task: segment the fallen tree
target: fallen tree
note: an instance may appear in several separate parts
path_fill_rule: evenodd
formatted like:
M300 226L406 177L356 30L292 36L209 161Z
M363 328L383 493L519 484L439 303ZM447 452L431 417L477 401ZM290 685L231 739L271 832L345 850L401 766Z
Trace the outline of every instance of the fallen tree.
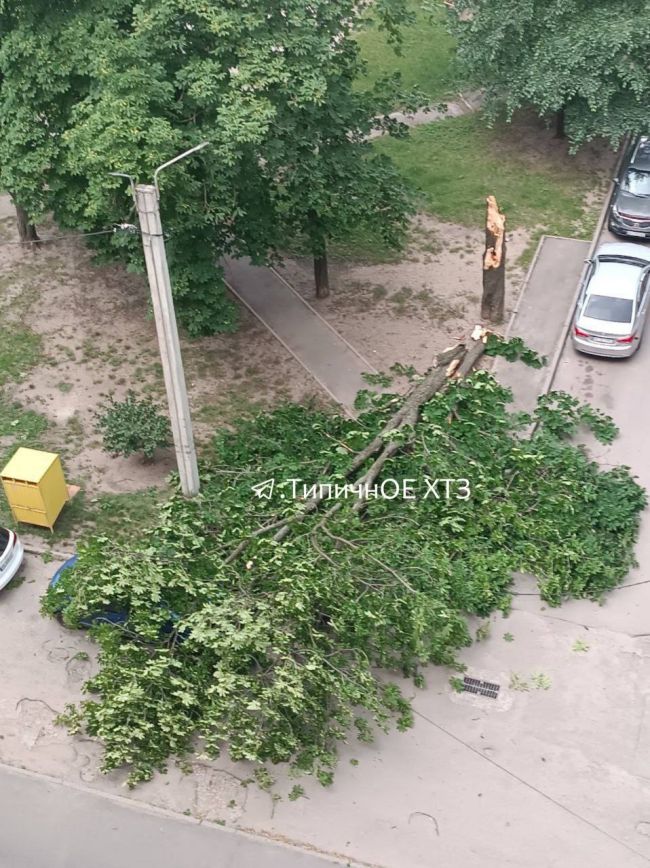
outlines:
M44 612L61 612L69 626L109 606L129 613L125 625L93 628L99 647L99 671L85 686L90 698L67 709L60 721L104 742L104 770L128 766L130 785L146 779L174 757L192 756L199 735L202 753L215 758L225 747L232 759L253 761L264 784L269 781L265 763L286 763L329 784L337 761L337 745L355 735L369 742L376 727L411 725L411 707L389 675L396 671L423 687L426 665L433 663L458 668L458 650L472 642L467 616L508 610L513 571L536 574L542 597L554 606L569 596L597 599L621 581L633 563L633 547L645 494L623 467L603 471L567 438L585 423L605 442L617 433L612 421L561 392L542 397L533 416L508 412L509 393L485 370L474 370L484 352L540 363L519 341L505 342L479 328L467 343L443 352L406 395L362 393L358 420L291 405L258 417L214 438L214 459L202 468L203 495L189 502L177 493L162 507L157 527L116 551L115 539L92 537L80 545L78 566L44 597ZM538 424L532 439L522 438L531 421Z

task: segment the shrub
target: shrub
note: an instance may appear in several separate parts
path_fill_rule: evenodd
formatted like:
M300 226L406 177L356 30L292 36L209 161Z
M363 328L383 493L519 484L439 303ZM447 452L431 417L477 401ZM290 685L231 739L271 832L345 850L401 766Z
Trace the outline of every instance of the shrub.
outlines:
M124 401L117 402L111 397L108 404L98 416L98 430L102 433L104 449L114 455L122 455L126 457L134 453L141 452L145 460L153 460L156 449L170 444L171 432L168 419L160 413L154 403L148 398L138 400L134 392L129 390Z

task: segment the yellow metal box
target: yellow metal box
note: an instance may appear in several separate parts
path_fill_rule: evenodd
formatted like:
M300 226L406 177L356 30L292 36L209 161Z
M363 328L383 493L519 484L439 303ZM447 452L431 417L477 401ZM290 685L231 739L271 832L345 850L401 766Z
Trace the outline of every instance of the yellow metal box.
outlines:
M52 530L55 522L68 498L68 492L60 459L57 454L20 447L0 473L4 490L15 520L46 527Z

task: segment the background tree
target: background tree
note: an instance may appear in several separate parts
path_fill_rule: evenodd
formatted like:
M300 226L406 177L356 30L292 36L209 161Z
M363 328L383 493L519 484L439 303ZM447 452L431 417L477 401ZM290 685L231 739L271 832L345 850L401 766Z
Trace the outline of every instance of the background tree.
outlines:
M21 240L36 240L34 222L42 218L52 206L52 191L67 180L62 172L63 133L69 126L72 106L88 92L89 74L82 71L86 65L85 54L90 38L92 17L80 2L70 15L69 4L33 1L27 4L4 0L0 5L0 186L11 193L16 209Z
M28 212L42 213L47 204L62 226L91 231L122 220L131 207L123 182L109 176L108 171L122 171L147 181L157 165L184 149L208 139L212 147L162 177L163 222L168 233L168 254L179 314L192 334L234 328L234 313L215 265L221 255L249 255L258 263L277 256L291 233L307 237L312 254L322 261L329 237L363 221L390 243L396 243L410 207L401 183L387 160L373 157L363 139L375 122L400 130L384 118L399 96L399 86L385 81L369 95L354 86L363 66L354 36L359 10L356 0L290 0L280 5L257 0L242 6L229 0L201 5L192 0L117 0L107 5L81 0L59 15L28 18L4 5L7 40L0 100L9 130L3 153L7 181L20 172L20 198L29 197ZM105 256L122 258L133 270L144 268L137 238L121 235L95 242ZM409 17L405 0L383 0L375 5L378 22L392 33ZM18 120L25 114L40 147L37 160L26 161ZM16 67L19 55L17 44L30 65L28 88ZM79 42L64 59L62 33L69 40ZM29 34L39 52L25 56ZM55 65L54 83L40 81Z
M543 116L555 115L558 132L567 134L574 147L601 135L616 143L627 133L647 131L649 122L650 86L650 2L644 0L524 0L447 0L451 30L458 39L459 59L471 75L487 89L488 107L492 114L502 110L509 118L520 107L532 106Z

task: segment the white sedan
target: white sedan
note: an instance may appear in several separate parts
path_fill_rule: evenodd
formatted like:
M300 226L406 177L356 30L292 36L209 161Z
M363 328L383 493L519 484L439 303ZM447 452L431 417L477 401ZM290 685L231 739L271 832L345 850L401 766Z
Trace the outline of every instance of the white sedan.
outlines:
M650 247L628 243L605 243L600 246L593 259L589 261L577 305L573 326L572 342L576 349L588 354L613 358L632 356L640 345L646 323L648 305L650 297Z
M22 565L24 554L23 546L16 534L12 531L0 526L0 589L4 588L18 573Z

